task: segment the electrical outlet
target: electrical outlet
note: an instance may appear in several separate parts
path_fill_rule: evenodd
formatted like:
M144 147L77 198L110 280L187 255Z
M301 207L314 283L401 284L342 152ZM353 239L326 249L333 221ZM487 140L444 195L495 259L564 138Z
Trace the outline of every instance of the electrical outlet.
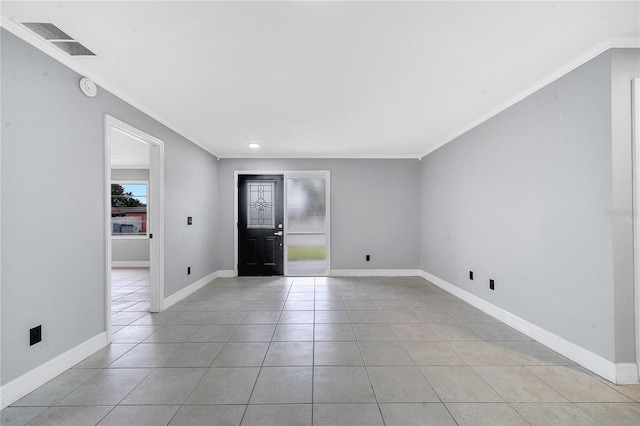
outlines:
M474 279L473 272L474 271L469 271L469 279L472 280Z
M187 268L187 275L190 275L191 273L191 268L189 265Z
M42 327L43 326L39 325L38 326L30 329L30 346L34 345L42 340Z
M187 225L192 225L192 217L190 216L188 217L187 218Z
M370 261L370 256L368 253L365 257L365 258L367 262Z
M489 286L491 290L495 290L495 284L493 279L490 279L490 281Z

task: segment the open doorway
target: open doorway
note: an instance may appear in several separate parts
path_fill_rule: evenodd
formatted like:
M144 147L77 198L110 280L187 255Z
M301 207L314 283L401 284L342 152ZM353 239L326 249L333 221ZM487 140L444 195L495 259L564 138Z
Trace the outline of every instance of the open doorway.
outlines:
M106 239L106 329L109 337L129 320L135 321L134 315L162 311L164 302L163 237L163 142L111 116L105 115L105 150L106 158L105 175L107 206L105 225Z

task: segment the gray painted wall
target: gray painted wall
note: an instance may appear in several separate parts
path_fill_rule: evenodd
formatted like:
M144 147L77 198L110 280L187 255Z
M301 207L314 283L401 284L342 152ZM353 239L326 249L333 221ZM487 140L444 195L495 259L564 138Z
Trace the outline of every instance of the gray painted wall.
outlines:
M217 165L216 158L101 88L95 98L84 97L78 87L79 75L2 29L1 40L1 76L2 142L1 175L2 218L1 383L6 383L83 342L105 331L105 242L104 117L107 113L156 137L165 142L165 196L166 208L165 297L219 269L216 263ZM28 330L39 324L43 325L43 341L29 348ZM194 226L187 230L186 214L194 216ZM60 192L68 189L65 199L60 202ZM186 266L192 266L192 275L186 276Z
M632 138L632 112L631 83L632 79L640 77L640 49L613 49L612 54L612 166L612 206L613 258L615 333L615 344L616 358L618 362L635 362L635 329L638 325L633 321L635 309L634 300L633 222L632 217L633 201Z
M150 248L148 238L124 238L112 237L112 261L149 261L150 255ZM128 180L149 181L149 169L112 169L112 180L117 181Z
M637 58L637 53L608 51L424 158L421 163L421 264L423 269L561 337L615 362L633 362L633 285L629 275L632 259L629 254L631 233L630 221L611 216L612 209L630 205L630 135L618 135L621 115L630 115L628 83L630 66ZM625 96L624 106L612 108L612 95L614 103ZM495 292L488 289L489 278L497 280ZM618 57L625 72L612 72L616 67ZM622 94L611 93L619 83L623 86ZM475 271L475 281L468 280L468 270ZM612 155L612 130L615 147Z
M346 160L316 159L312 160L296 159L221 159L219 163L220 194L219 263L221 269L233 270L234 251L234 171L249 170L260 171L331 170L331 269L415 269L419 266L418 217L418 160ZM371 254L371 262L365 262L365 254Z

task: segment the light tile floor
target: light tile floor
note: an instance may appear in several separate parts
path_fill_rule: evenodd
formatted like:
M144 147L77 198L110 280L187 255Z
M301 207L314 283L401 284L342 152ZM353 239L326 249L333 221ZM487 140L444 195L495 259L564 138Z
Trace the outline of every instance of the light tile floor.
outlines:
M286 424L315 425L484 425L640 425L640 385L615 386L420 278L252 278L218 279L159 315L146 313L148 298L144 277L121 286L114 285L114 293L122 294L114 303L114 321L120 328L113 335L115 342L2 411L1 425L83 424L90 425L282 425Z

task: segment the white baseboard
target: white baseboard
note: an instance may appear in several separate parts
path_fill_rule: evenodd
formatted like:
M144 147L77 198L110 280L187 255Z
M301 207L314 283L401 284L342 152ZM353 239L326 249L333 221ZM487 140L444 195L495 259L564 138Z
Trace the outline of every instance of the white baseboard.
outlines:
M422 271L418 269L335 269L330 271L330 276L335 277L389 277L412 276L421 276Z
M616 363L616 384L622 385L629 384L638 384L639 382L638 366L634 363Z
M171 295L164 299L163 306L163 310L171 306L185 298L211 282L220 276L220 271L216 271L200 279L186 287Z
M223 278L231 278L236 276L234 270L219 270L218 273L218 277Z
M39 366L6 384L0 387L0 409L3 409L16 401L49 381L99 350L107 346L108 342L106 332L103 332L82 343L51 360Z
M150 267L150 261L113 261L113 259L111 263L113 268L135 268Z
M469 303L477 308L555 351L613 383L624 384L638 383L638 372L636 364L617 364L548 331L517 316L491 303L425 271L419 271L421 276L444 290Z

